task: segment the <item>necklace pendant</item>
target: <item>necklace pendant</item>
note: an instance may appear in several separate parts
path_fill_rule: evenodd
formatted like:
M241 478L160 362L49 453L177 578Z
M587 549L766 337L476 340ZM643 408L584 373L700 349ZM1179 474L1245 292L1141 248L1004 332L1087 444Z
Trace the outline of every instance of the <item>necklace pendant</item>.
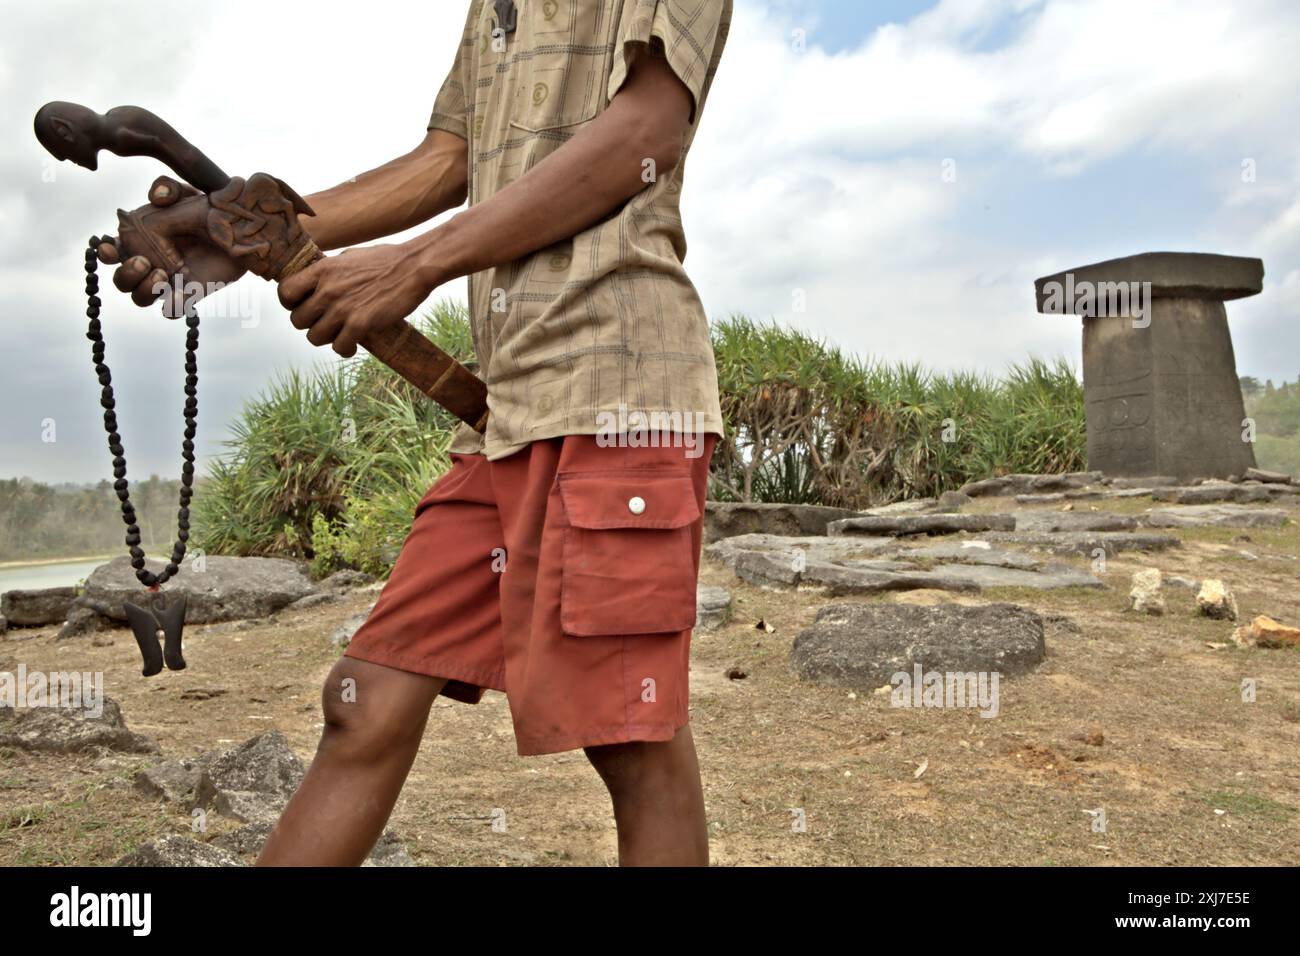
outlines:
M182 636L188 597L183 593L177 593L169 598L160 591L152 591L141 601L126 600L123 605L127 619L143 658L143 676L151 676L160 672L165 664L169 670L183 670L186 666L182 653Z
M517 25L517 8L513 0L494 0L494 8L498 26L506 35L515 32Z

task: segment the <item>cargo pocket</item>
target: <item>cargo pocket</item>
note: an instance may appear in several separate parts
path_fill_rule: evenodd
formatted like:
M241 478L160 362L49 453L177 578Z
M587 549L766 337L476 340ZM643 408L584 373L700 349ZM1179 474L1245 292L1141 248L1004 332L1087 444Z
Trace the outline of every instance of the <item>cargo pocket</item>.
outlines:
M627 636L681 632L694 626L696 603L696 557L693 550L692 526L701 516L691 476L660 471L624 471L560 475L557 479L568 526L564 528L561 580L561 630L572 636Z

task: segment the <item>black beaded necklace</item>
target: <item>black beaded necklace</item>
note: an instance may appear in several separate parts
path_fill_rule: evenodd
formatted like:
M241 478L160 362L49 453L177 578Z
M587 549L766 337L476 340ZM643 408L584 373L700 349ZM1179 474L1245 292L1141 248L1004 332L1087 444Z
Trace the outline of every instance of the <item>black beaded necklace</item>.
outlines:
M105 362L105 347L99 315L98 247L106 240L91 236L85 258L88 329L86 335L92 343L92 358L101 388L101 400L110 453L113 457L114 486L126 526L125 540L138 581L151 593L144 604L126 600L123 607L144 660L143 676L159 673L165 664L171 670L185 669L181 638L187 602L185 593L176 593L170 600L161 593L161 586L179 572L189 537L189 511L194 473L197 402L197 351L200 319L190 306L185 309L186 336L183 461L176 540L170 560L160 575L147 569L136 513L130 500L124 447L118 429L110 368Z

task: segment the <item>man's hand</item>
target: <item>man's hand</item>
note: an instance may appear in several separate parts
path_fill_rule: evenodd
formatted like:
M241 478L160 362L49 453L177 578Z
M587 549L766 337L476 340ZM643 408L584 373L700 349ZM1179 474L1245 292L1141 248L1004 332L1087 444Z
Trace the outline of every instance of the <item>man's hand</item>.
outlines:
M291 311L291 321L297 329L307 330L307 340L317 347L332 344L334 351L344 357L352 357L371 333L400 322L414 312L440 282L429 276L427 269L418 268L412 250L404 245L381 245L355 249L321 260L280 283L278 290L281 303Z
M195 232L206 217L206 201L199 191L168 176L160 176L149 189L149 205L136 210L160 242L169 244L169 250L185 264L177 277L170 277L159 263L153 263L146 256L136 255L121 263L121 251L115 242L105 240L97 249L100 262L119 265L112 278L116 288L130 295L134 303L143 308L163 297L163 315L173 319L183 315L188 291L190 305L212 291L237 280L246 272L245 267Z

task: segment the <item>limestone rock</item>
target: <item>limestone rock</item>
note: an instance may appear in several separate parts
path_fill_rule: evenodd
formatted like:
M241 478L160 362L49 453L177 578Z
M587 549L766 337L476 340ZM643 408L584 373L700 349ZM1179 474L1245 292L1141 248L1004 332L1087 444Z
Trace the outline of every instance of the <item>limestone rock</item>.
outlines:
M1281 527L1288 517L1287 512L1281 509L1248 507L1242 504L1223 504L1187 505L1152 510L1143 517L1143 525L1154 528L1171 528L1209 526L1249 527Z
M1103 479L1103 483L1112 489L1143 490L1154 488L1176 486L1182 483L1177 476L1126 476L1108 477Z
M1017 511L1014 515L1016 531L1057 533L1066 532L1128 531L1137 528L1138 522L1134 516L1099 512Z
M1134 573L1132 577L1132 587L1130 593L1130 602L1132 610L1151 615L1163 615L1165 611L1165 603L1161 592L1162 582L1162 575L1159 569L1147 568Z
M827 561L872 553L897 547L896 539L885 536L874 538L855 537L851 538L831 538L823 535L795 537L755 533L726 538L705 546L704 554L734 569L738 555L744 552L767 552L785 555L789 562L816 560ZM795 552L802 552L803 558L799 559Z
M1264 483L1270 483L1289 484L1292 477L1284 473L1254 468L1248 468L1245 473L1244 478L1247 480L1252 480Z
M1272 501L1276 494L1271 489L1276 487L1278 492L1282 492L1283 486L1264 486L1257 483L1248 485L1215 481L1204 483L1199 486L1156 489L1152 491L1151 497L1156 500L1185 505L1213 504L1223 502L1233 502L1241 504Z
M209 556L204 559L204 570L198 571L188 564L168 585L169 590L188 594L186 620L189 624L264 617L317 590L308 577L305 564L285 559ZM139 597L141 589L126 555L96 569L87 580L82 603L117 621L126 621L122 603L125 598ZM149 562L148 567L157 573L162 570L161 562Z
M946 512L957 511L971 503L973 499L960 491L949 490L942 493L937 500L935 507L935 511Z
M940 514L886 516L863 516L832 521L826 529L829 536L943 534L960 532L1013 531L1016 527L1016 519L1009 515Z
M972 497L1054 493L1085 488L1090 485L1101 483L1104 477L1100 471L1050 474L1031 474L1019 473L968 482L959 489L962 493Z
M740 534L760 533L783 535L825 535L827 525L830 521L855 515L853 510L812 505L744 502L720 502L708 501L706 505L704 536L705 544Z
M1233 633L1231 640L1240 647L1254 647L1275 648L1300 646L1300 628L1283 624L1266 615L1258 615L1250 624L1236 628Z
M248 824L263 824L274 825L287 801L254 791L232 790L218 790L211 805L220 815Z
M405 844L396 833L390 830L385 832L362 864L363 867L413 867L417 865L411 856Z
M695 629L700 630L712 630L725 624L731 614L732 596L725 588L701 585L697 589L697 603Z
M993 532L983 537L992 542L1028 545L1060 555L1079 555L1091 558L1101 553L1111 557L1125 551L1153 552L1180 547L1182 542L1175 535L1146 532L1036 532L1016 531L1012 532Z
M0 595L0 612L7 621L8 625L13 627L42 626L63 623L78 593L74 586L49 588L9 590Z
M211 844L207 844L179 835L170 835L146 844L117 860L114 865L122 867L233 867L243 865L233 853Z
M199 805L199 785L203 773L205 758L192 759L168 760L140 770L134 780L136 790L145 797L178 804L182 809L189 811Z
M85 599L79 597L73 603L69 610L64 623L55 640L61 640L95 633L110 627L116 623L85 603Z
M260 854L274 827L274 823L269 821L248 824L213 838L210 845L240 857L255 857ZM367 867L378 866L386 867L397 866L403 867L416 865L401 838L393 830L386 830L361 866Z
M302 762L289 746L283 734L278 731L269 731L246 741L238 747L204 759L197 794L197 806L216 806L218 811L251 822L261 822L276 815L299 786L305 771Z
M1238 610L1235 597L1221 579L1204 579L1195 598L1199 612L1210 619L1237 621L1238 617Z
M318 582L318 589L326 591L344 592L371 585L377 580L373 575L355 569L344 569L331 574Z
M975 564L1031 571L1040 569L1044 564L1043 560L1022 551L994 547L988 542L980 540L965 540L961 541L944 541L915 548L901 549L896 552L899 557L909 560L919 559L946 563Z
M0 745L35 752L66 754L110 751L129 753L157 753L159 748L152 739L129 730L116 700L105 696L102 701L102 714L87 709L41 706L16 709L0 709Z
M937 506L937 499L930 497L907 499L865 509L859 514L867 516L884 516L925 513L935 510Z
M279 613L293 613L334 603L340 600L343 592L319 591L308 595L285 606Z
M926 671L995 672L1005 676L1027 672L1045 658L1042 618L1028 608L1007 604L968 606L953 604L926 606L854 603L829 605L821 609L812 625L796 636L791 653L792 664L801 678L872 692L900 671L910 674L917 663Z
M340 648L346 648L350 643L352 639L368 619L377 602L372 602L368 608L350 617L330 634L331 643Z

